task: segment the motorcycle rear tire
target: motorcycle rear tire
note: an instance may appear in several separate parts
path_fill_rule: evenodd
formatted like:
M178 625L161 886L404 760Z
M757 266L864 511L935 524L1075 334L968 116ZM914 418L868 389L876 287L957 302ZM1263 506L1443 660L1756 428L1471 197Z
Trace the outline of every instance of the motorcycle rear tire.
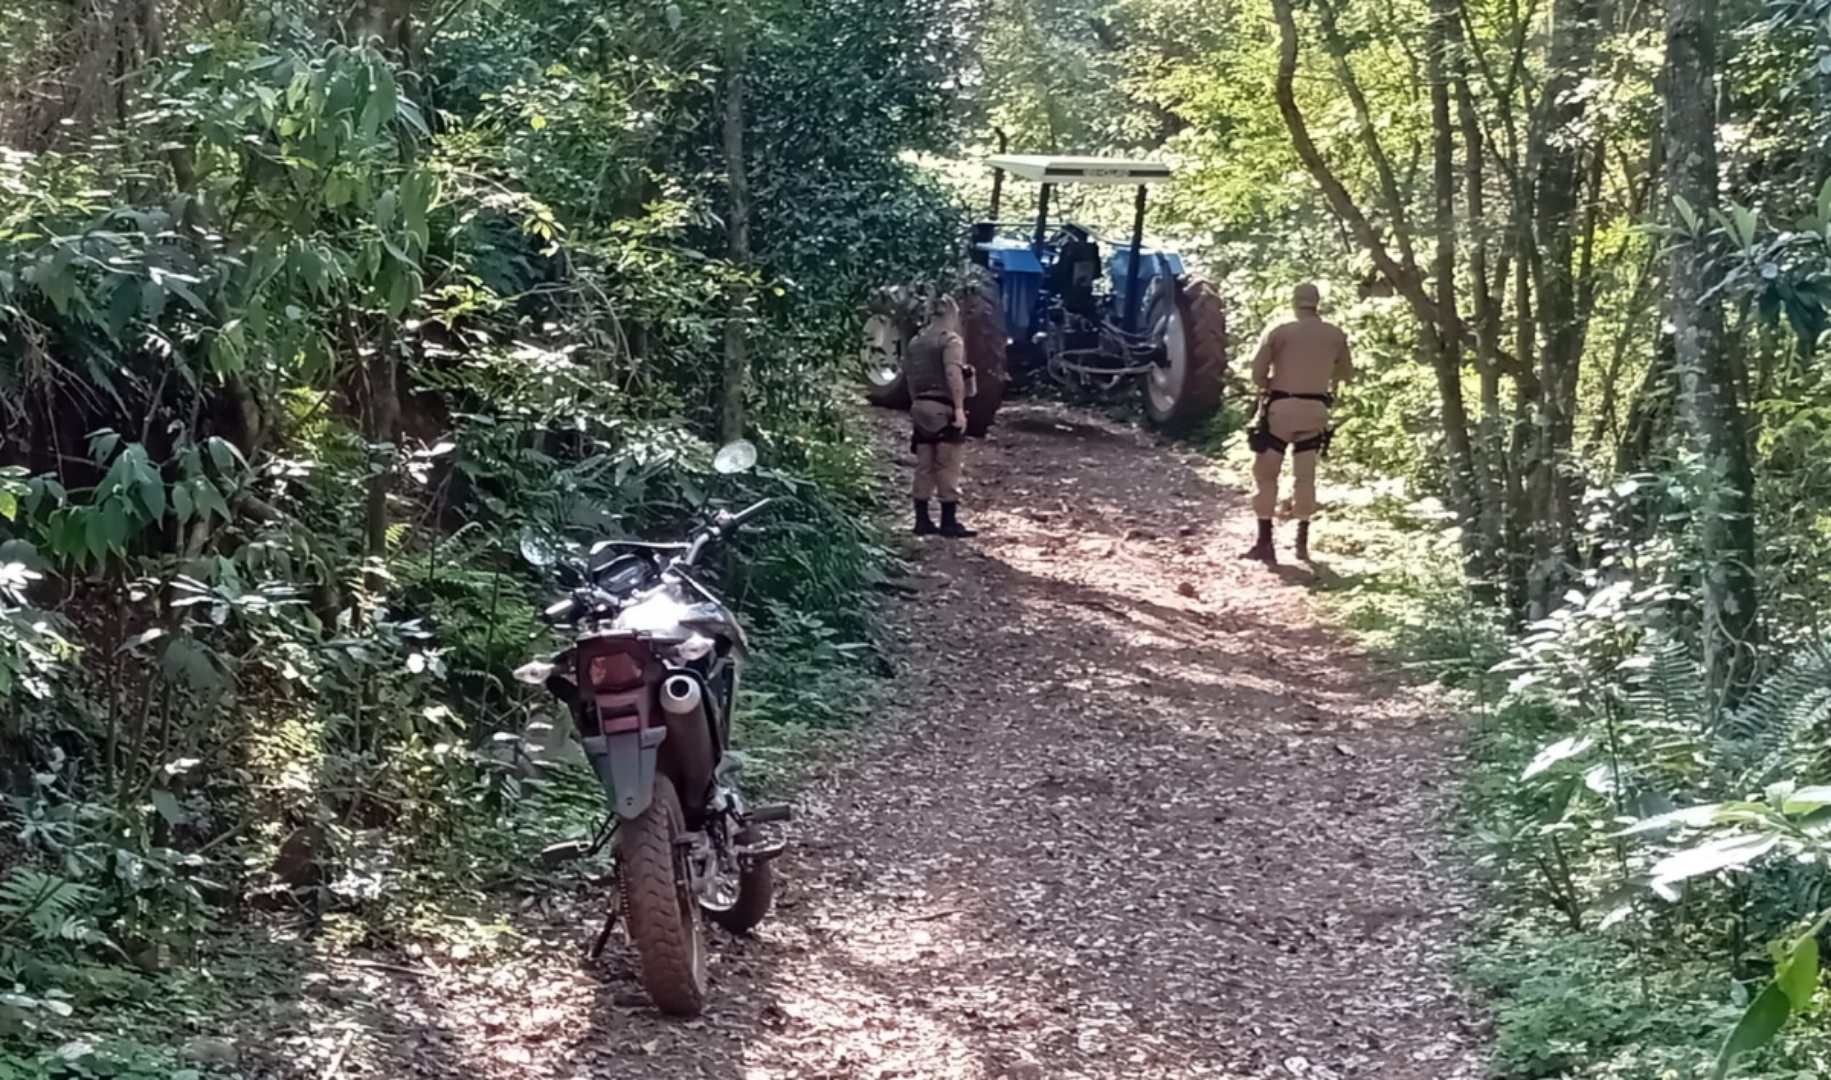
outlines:
M708 910L707 915L722 928L731 934L746 935L761 923L771 909L774 890L772 861L759 861L740 873L738 896L731 908L720 911ZM754 843L757 837L753 830L745 829L735 837L740 844Z
M706 947L698 900L688 888L675 841L687 830L676 788L666 775L657 775L651 805L637 818L623 822L618 829L618 853L625 922L637 958L642 985L660 1012L673 1017L695 1018L703 1011L708 989Z

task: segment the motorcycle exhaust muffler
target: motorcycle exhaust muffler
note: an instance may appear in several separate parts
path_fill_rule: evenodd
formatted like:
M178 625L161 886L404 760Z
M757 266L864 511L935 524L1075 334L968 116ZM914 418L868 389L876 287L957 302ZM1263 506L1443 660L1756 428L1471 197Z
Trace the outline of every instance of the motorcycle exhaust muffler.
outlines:
M703 695L698 681L687 676L675 675L664 681L661 688L661 708L671 716L689 716L695 713L703 713Z
M679 779L686 782L690 788L681 794L694 810L703 804L704 792L710 788L716 763L711 728L702 686L698 679L678 674L666 678L660 687L659 702L668 732L667 741L673 748L674 761L680 769Z

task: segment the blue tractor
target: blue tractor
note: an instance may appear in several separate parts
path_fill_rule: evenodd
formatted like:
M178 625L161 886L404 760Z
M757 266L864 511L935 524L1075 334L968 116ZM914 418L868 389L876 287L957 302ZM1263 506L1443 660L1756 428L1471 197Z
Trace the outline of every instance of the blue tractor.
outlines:
M1043 374L1077 396L1107 395L1137 386L1147 419L1156 427L1175 431L1197 426L1218 411L1228 366L1228 342L1224 307L1212 285L1189 277L1177 253L1146 248L1143 237L1148 186L1171 178L1171 168L1160 161L999 154L988 159L994 173L991 215L973 227L968 255L971 267L959 294L968 359L976 373L977 393L968 403L968 434L981 435L990 428L1008 385ZM876 297L865 328L864 363L870 401L886 407L907 408L909 401L900 373L901 350L916 329L917 298L903 290L888 290ZM1051 200L1057 184L1133 186L1137 188L1130 242L1108 243L1085 226L1050 220ZM1042 185L1034 222L997 221L1006 175Z

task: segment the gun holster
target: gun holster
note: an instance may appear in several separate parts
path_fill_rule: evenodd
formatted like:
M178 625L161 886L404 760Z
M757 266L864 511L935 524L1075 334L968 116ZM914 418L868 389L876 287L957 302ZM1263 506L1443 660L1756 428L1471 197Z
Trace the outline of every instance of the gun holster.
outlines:
M1273 436L1269 428L1269 395L1262 393L1259 397L1253 423L1246 433L1249 449L1256 454L1268 452L1282 453L1286 447L1284 441Z

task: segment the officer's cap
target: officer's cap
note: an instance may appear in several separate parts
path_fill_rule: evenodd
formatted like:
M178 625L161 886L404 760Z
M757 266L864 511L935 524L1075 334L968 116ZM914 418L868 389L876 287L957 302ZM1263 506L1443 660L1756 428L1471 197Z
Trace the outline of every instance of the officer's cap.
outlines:
M1320 294L1316 285L1309 283L1303 283L1296 286L1294 293L1294 306L1300 310L1315 310L1319 307L1320 299Z

